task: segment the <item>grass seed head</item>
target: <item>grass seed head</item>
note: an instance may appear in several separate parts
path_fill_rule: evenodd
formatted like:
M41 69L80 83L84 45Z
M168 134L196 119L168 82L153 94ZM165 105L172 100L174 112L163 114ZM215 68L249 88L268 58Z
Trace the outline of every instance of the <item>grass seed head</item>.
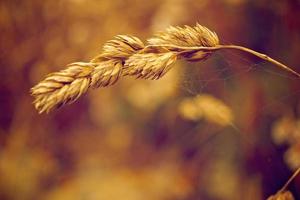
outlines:
M101 52L89 62L78 62L67 65L67 68L58 72L51 73L43 80L31 89L31 95L35 98L34 103L35 107L40 113L49 111L56 107L74 102L90 88L105 87L112 85L123 76L133 76L137 78L150 79L159 79L169 71L177 59L184 59L190 61L202 61L209 57L214 52L221 49L236 49L250 53L270 62L288 71L300 76L297 72L265 55L243 47L232 45L220 45L218 37L216 33L203 26L197 24L193 27L188 26L180 27L170 27L165 31L157 34L148 40L146 47L141 40L136 37L128 35L119 35L105 43Z

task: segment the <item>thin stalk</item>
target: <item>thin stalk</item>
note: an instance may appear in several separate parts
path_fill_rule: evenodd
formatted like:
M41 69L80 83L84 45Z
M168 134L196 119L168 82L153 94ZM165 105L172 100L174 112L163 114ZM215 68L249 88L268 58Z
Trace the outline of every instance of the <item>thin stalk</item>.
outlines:
M258 57L271 63L278 66L279 67L294 74L299 77L300 77L300 74L289 67L266 55L255 51L245 47L233 45L222 45L221 44L220 49L234 49L242 51L247 52Z
M185 47L173 45L148 45L145 49L153 47L162 47L178 49L186 50L205 51L215 51L225 49L233 49L238 50L249 53L258 57L275 65L282 69L283 69L299 77L300 77L300 73L299 73L295 71L289 67L270 57L264 54L260 53L248 48L240 46L234 45L219 45L212 47Z
M300 172L300 166L289 179L285 184L278 192L279 193L280 193L284 192L289 185Z

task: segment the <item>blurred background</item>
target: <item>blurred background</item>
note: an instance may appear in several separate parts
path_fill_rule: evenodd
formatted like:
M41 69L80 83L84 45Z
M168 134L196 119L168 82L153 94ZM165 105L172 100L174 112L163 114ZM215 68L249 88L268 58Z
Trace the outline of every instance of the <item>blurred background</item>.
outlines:
M300 166L300 80L276 67L244 53L225 50L216 54L205 62L191 63L179 61L165 77L157 81L135 80L129 77L108 88L93 90L73 104L50 113L39 115L33 106L29 90L48 73L63 69L66 64L77 61L87 61L99 53L103 44L117 34L129 34L137 36L144 41L158 31L163 30L170 25L193 25L197 22L217 32L222 43L242 45L264 53L300 71L300 0L158 0L145 1L131 0L25 0L0 0L0 7L0 200L96 200L100 199L147 200L263 200L280 189L296 168ZM296 199L300 199L300 177L297 177L289 187Z

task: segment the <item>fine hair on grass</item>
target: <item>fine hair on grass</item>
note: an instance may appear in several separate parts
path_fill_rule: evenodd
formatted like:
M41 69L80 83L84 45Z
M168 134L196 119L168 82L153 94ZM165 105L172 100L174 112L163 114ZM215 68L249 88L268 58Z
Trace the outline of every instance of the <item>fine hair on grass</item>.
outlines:
M77 62L69 64L66 68L58 72L51 73L43 80L31 89L31 94L34 98L34 104L39 113L48 112L65 104L69 104L75 101L90 88L106 87L114 84L123 76L133 76L137 78L156 80L165 75L172 67L176 60L183 59L189 61L202 61L206 59L215 52L224 49L234 49L249 53L273 64L299 77L300 74L289 67L273 59L266 55L241 46L220 44L219 39L216 33L197 23L194 27L189 26L179 27L170 27L164 31L158 33L151 38L147 40L146 46L139 38L128 35L119 35L105 43L101 53L88 62Z

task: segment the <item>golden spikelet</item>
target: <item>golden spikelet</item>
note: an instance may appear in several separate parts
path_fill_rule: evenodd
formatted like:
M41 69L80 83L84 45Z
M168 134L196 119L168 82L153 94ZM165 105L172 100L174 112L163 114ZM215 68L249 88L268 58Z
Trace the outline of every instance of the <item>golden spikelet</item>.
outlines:
M96 66L94 66L94 70L91 74L91 81L90 86L94 88L101 87L105 87L111 85L113 85L117 81L120 76L122 71L123 65L121 60L113 59L109 60L108 60L97 63L92 63Z
M115 58L123 60L127 59L129 57L138 51L144 48L144 45L142 41L138 38L133 36L127 35L118 35L112 40L110 40L104 44L103 48L103 52L97 57L93 60L94 61L98 58L109 58L107 59Z
M168 72L171 68L171 65L176 61L177 57L176 53L170 52L166 52L168 53L147 53L135 54L126 60L123 74L126 75L136 76L138 78L150 79L155 80L153 79L158 79Z
M156 47L160 48L162 46L170 51L180 52L180 55L189 61L199 61L207 58L211 54L211 50L204 50L194 49L194 47L216 47L219 43L219 39L216 33L211 31L207 28L198 24L194 27L187 26L181 27L169 27L166 31L157 33L153 38L148 39L149 44L152 48ZM191 46L193 48L187 48Z
M196 24L195 27L186 26L184 27L169 27L166 31L158 33L152 38L148 39L148 45L145 46L141 40L136 37L127 35L119 35L104 44L102 52L89 62L79 62L68 65L67 69L57 72L49 74L46 78L31 89L31 93L34 98L35 107L40 113L44 112L48 112L54 108L74 101L87 91L89 87L105 87L113 84L122 76L133 76L138 78L151 79L158 79L168 72L177 59L184 59L190 61L200 61L206 59L214 52L223 49L235 49L250 53L274 64L300 77L299 74L283 64L265 55L244 47L232 45L220 45L218 35L202 25Z
M45 111L48 112L54 107L58 107L64 104L70 103L74 101L79 98L82 94L86 92L89 86L90 82L90 76L95 67L90 63L73 63L69 65L67 69L57 72L49 74L45 79L31 89L32 94L35 98L34 104L36 109L41 113Z
M201 47L199 46L208 47L213 47L219 45L219 41L218 37L216 33L211 31L207 28L198 24L197 23L195 27L186 26L182 27L169 27L166 31L157 33L155 37L148 39L148 43L151 45L173 45L181 47Z

